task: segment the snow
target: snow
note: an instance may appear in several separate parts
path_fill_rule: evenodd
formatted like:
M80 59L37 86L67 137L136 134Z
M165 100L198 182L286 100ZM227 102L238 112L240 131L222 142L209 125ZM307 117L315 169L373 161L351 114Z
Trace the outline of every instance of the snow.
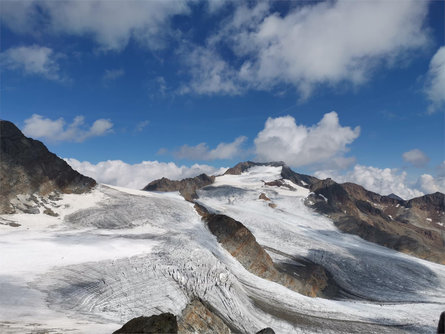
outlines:
M263 327L272 327L278 333L317 333L317 328L294 324L271 315L257 305L262 304L286 314L309 317L313 323L336 332L349 333L359 323L364 332L377 333L398 331L397 327L383 328L378 324L407 326L416 332L432 332L445 303L445 267L390 250L364 241L357 237L340 233L329 219L315 213L303 204L310 191L287 180L286 184L293 188L268 186L264 183L280 179L281 167L253 167L241 175L226 175L217 177L215 183L199 192L199 202L211 211L224 213L240 221L250 229L259 243L279 252L268 251L274 261L283 261L283 254L304 256L328 268L342 287L364 298L364 300L330 300L306 297L277 284L260 278L252 274L218 244L190 203L184 200L177 192L167 193L147 192L103 185L84 195L64 195L54 209L59 217L36 214L5 215L0 218L19 223L20 227L0 226L0 333L19 333L36 331L86 333L110 333L133 317L169 312L179 315L192 298L197 297L213 306L219 315L241 332L256 332ZM266 201L257 199L262 192L278 207L272 209Z

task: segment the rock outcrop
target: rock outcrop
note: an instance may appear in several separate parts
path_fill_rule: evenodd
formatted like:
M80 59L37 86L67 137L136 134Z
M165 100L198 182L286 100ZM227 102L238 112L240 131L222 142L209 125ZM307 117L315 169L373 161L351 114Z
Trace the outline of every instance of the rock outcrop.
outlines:
M188 201L192 201L198 198L196 191L201 188L213 183L215 179L215 176L209 176L205 174L201 174L193 178L188 178L178 181L171 180L164 177L164 178L153 181L143 188L143 190L148 191L153 191L166 192L177 191Z
M275 334L275 332L272 328L268 327L266 328L265 328L257 332L256 334Z
M178 320L178 334L204 334L211 333L228 334L232 333L231 329L224 323L224 321L213 312L199 300L195 299L189 303L182 313Z
M64 161L49 151L42 142L25 137L19 129L12 123L8 121L0 120L0 213L14 213L18 211L32 213L41 212L35 205L34 195L44 196L56 193L82 193L87 192L97 184L93 179L82 175L73 169Z
M143 316L132 319L123 325L124 326L112 334L130 334L149 333L153 333L174 334L178 333L178 326L176 318L177 317L170 313L163 313L159 315L155 315L148 317Z
M309 187L312 192L305 203L317 211L330 217L341 231L357 235L366 240L406 253L435 262L445 264L445 195L441 193L430 194L407 201L391 196L383 196L367 190L361 186L351 183L339 184L330 179L325 179L314 183Z
M324 296L324 290L328 288L328 276L321 266L313 267L301 267L296 267L292 269L293 275L287 273L285 268L282 268L274 263L268 253L259 245L254 236L243 224L225 215L204 213L203 217L206 222L211 233L215 235L219 243L249 271L254 274L260 277L280 284L292 290L311 297ZM201 207L197 210L202 213L206 210Z

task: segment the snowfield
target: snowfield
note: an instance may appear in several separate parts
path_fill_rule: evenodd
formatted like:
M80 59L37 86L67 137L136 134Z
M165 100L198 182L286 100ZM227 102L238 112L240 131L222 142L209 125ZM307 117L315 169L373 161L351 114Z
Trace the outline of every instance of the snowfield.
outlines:
M278 333L404 333L431 333L435 331L439 315L445 308L445 266L418 259L365 241L355 236L340 233L330 220L313 212L303 204L310 191L286 180L287 187L268 186L264 183L280 179L281 167L253 167L241 175L217 176L215 183L199 191L198 202L210 211L225 214L241 222L248 227L275 262L292 262L294 258L303 256L327 268L341 287L350 294L341 301L307 297L252 274L219 245L191 204L176 193L154 193L101 185L86 195L64 195L53 209L59 216L23 214L0 216L0 333L31 333L41 331L60 333L111 333L133 317L169 312L179 315L192 298L197 297L212 305L220 317L240 332L253 333L265 327L271 327ZM271 201L258 199L263 192ZM12 222L21 225L16 228L5 224Z

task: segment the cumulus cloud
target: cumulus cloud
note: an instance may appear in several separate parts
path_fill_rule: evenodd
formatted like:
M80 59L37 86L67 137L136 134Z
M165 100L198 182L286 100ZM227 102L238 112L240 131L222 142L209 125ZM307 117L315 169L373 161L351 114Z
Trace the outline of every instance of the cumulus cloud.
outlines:
M32 116L24 121L25 125L23 129L23 133L28 136L34 138L40 138L55 142L60 141L70 141L81 142L91 137L102 136L112 132L113 123L107 119L98 119L89 127L85 125L85 120L83 116L76 116L70 124L66 124L65 120L61 118L54 120L49 119L37 114L33 114Z
M44 77L51 80L61 80L61 77L59 73L59 65L56 59L61 56L55 54L52 49L36 45L30 46L19 46L10 48L0 54L0 64L5 68L12 70L20 70L26 75L36 75Z
M349 164L352 160L341 156L348 150L347 145L353 142L360 135L360 127L353 128L340 126L337 112L331 112L324 115L319 123L311 127L307 127L303 125L298 125L293 117L289 116L268 119L263 130L259 132L254 142L255 143L256 159L262 161L284 161L289 165L295 167L320 163L325 163L333 159L337 158L339 165Z
M267 1L250 6L243 3L237 6L233 15L222 22L221 29L208 39L207 47L210 53L201 52L201 58L195 59L198 69L192 68L191 73L197 73L201 67L204 73L208 72L208 62L215 57L215 50L221 50L216 56L226 53L228 47L237 61L231 62L232 66L219 62L217 77L222 79L220 92L226 94L237 92L237 89L230 88L232 83L236 88L271 89L282 83L297 87L303 98L309 96L313 88L318 84L334 84L345 82L358 85L370 79L373 70L381 65L392 66L397 64L399 57L405 57L408 52L424 47L428 42L427 31L423 24L427 13L428 3L423 1L357 1L341 0L319 2L296 6L285 14L272 12ZM216 92L215 77L211 75L202 77L192 74L192 87L197 84L197 93L210 93L198 88L206 86L205 80L212 84L212 92Z
M402 157L406 163L407 162L418 168L424 167L428 164L429 160L429 158L425 153L418 149L414 149L403 153Z
M218 144L216 148L210 150L206 143L201 143L195 146L183 145L178 151L174 152L174 156L179 159L202 160L232 159L243 154L242 145L248 138L244 136L240 136L230 143L222 143Z
M210 175L218 175L224 173L227 168L217 168L206 165L195 164L190 167L184 166L179 166L172 162L166 163L155 161L146 161L136 164L128 164L119 160L113 160L105 161L94 164L87 161L81 162L75 159L65 159L66 162L74 169L85 175L92 177L98 182L113 185L137 189L141 189L152 181L164 177L175 180L178 180L189 177L193 177L203 173Z
M370 166L365 166L356 164L352 170L344 174L341 174L337 171L332 170L318 171L314 174L317 177L323 179L329 177L339 183L348 182L352 182L358 184L371 191L384 195L388 195L393 193L405 199L409 199L424 195L422 191L416 189L416 185L410 185L407 179L407 174L406 172L395 169L386 168L382 169Z
M162 48L169 33L169 19L175 15L187 13L189 9L186 1L141 1L137 0L115 1L100 0L96 1L63 1L27 0L25 1L3 1L1 17L3 23L14 31L21 33L37 31L43 31L54 34L87 35L93 37L103 50L122 50L132 38L142 45L154 49Z
M445 193L445 177L443 176L434 177L428 174L424 174L419 177L419 178L417 182L418 187L424 192L427 193L431 193L440 192Z
M431 113L445 107L445 46L442 46L436 53L433 57L430 63L429 70L427 76L427 85L425 91L429 100L431 101L431 105L428 111Z

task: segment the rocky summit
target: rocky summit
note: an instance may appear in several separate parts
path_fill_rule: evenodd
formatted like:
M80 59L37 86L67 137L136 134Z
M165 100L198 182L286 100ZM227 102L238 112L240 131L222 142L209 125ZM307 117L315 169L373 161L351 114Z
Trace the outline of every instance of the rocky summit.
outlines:
M87 192L97 184L94 179L82 175L73 169L64 161L48 150L42 142L26 137L12 122L0 120L0 213L12 213L16 212L37 213L46 209L39 202L36 196L45 196L50 195L57 198L57 193L72 193L79 194Z

